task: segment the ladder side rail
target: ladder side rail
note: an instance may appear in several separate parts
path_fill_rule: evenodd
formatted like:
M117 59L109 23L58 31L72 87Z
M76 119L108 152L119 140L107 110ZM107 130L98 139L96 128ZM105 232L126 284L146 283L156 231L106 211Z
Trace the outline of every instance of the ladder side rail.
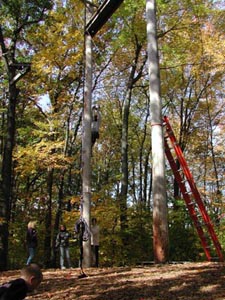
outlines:
M216 234L214 230L214 228L210 218L207 212L199 192L194 182L194 181L193 177L188 167L183 155L181 148L180 148L178 144L174 145L174 149L177 155L185 176L189 185L194 196L205 224L209 233L211 237L217 253L221 261L222 260L223 262L223 255L221 251L221 246ZM178 151L175 150L177 149ZM178 155L179 152L179 157Z
M188 182L196 201L198 205L204 221L210 235L212 239L218 255L221 261L223 261L223 255L221 251L221 246L213 227L213 225L209 216L206 210L203 202L197 188L195 184L194 179L188 167L182 151L181 148L177 142L174 134L167 117L163 117L166 124L166 129L171 142L184 173L185 176Z
M178 159L183 170L185 176L188 182L197 204L199 208L201 214L208 231L211 237L217 253L220 259L221 260L223 256L221 250L221 246L213 227L213 225L209 216L206 210L203 202L196 186L192 175L188 167L182 151L181 148L177 142L172 130L172 129L169 123L167 127L169 131L169 137Z
M213 223L212 223L210 218L206 210L202 200L199 192L196 190L194 194L195 196L196 201L200 209L201 214L202 213L205 224L210 235L212 239L214 245L216 249L217 254L221 261L223 261L222 247L215 232Z
M176 138L171 127L169 123L167 123L167 131L169 131L169 137L173 147L176 153L178 159L183 170L185 176L187 180L198 205L204 221L207 226L207 223L210 227L211 221L208 214L206 210L203 202L197 188L195 184L194 179L188 167L182 151L181 148L177 142Z
M198 219L196 212L195 207L189 195L185 186L182 182L182 178L180 174L175 161L172 155L167 142L165 139L165 151L167 159L174 174L174 176L176 180L179 185L180 189L185 201L191 217L200 238L203 249L208 260L209 262L211 259L211 255L209 250L210 248L206 239L204 231Z
M198 205L202 214L204 220L206 224L211 222L200 195L194 181L194 179L189 169L186 161L184 157L183 152L177 141L172 129L170 125L167 117L163 117L166 121L166 127L170 140L175 151L178 159L183 170L185 176L187 180Z

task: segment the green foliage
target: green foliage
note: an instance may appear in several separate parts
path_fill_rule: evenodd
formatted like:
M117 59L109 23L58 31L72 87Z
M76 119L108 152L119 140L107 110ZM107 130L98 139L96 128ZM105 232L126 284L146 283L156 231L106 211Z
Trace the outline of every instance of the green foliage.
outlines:
M127 264L137 264L144 261L154 261L153 249L153 245L152 222L152 213L147 210L143 207L139 206L141 207L133 208L129 209L128 218L129 219L128 226L128 230L125 234L127 241L128 246L127 249Z
M26 262L27 257L28 253L26 245L26 235L27 225L21 217L17 222L11 223L9 230L10 230L9 243L9 254L10 252L9 259L9 264L11 269L17 269L24 265ZM23 215L25 218L25 213ZM22 214L21 212L20 215L22 215Z
M126 231L121 232L120 227L119 210L115 201L108 199L100 200L98 197L93 204L93 215L97 218L100 228L100 263L105 266L114 266L135 265L143 261L149 260L153 260L152 241L152 231L151 214L142 207L130 207L127 212L128 219Z
M195 261L204 260L205 258L204 252L199 242L199 238L188 213L184 206L184 202L183 205L176 212L172 211L169 215L169 230L170 254L169 256L171 261Z

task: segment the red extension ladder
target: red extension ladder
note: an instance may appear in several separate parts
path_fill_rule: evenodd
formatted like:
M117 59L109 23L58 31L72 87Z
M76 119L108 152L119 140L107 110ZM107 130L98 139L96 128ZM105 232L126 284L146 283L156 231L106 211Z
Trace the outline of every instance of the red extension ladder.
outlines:
M177 142L167 116L164 116L163 121L163 125L165 129L165 153L169 163L184 199L190 215L193 221L199 236L206 256L208 261L212 261L216 259L223 262L223 256L220 243L215 232L209 216L206 210L203 202L196 186L192 175L189 169L180 146ZM175 159L179 160L180 169L178 169ZM216 258L212 256L212 251L216 251L217 257ZM171 148L173 150L171 153Z

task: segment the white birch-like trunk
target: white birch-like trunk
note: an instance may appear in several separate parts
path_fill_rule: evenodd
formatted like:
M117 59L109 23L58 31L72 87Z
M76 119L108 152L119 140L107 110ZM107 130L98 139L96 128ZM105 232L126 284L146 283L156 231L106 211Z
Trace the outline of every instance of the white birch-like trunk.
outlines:
M91 202L91 135L92 101L92 39L89 34L85 34L85 74L84 97L84 102L82 126L82 194L83 198L82 205L83 216L90 228L90 220L91 210L90 212ZM83 267L91 267L91 246L90 241L86 241L88 242L83 242ZM86 14L87 22L91 16L91 9L87 3Z
M162 122L162 109L160 85L160 77L157 38L156 21L156 4L155 0L146 0L147 35L148 43L148 66L150 90L150 102L151 124L152 128L151 132L152 136L152 168L153 172L152 176L153 180L152 182L153 200L153 239L154 259L156 263L165 263L168 259L168 250L169 246L168 231L167 206L165 176L165 164L164 141Z

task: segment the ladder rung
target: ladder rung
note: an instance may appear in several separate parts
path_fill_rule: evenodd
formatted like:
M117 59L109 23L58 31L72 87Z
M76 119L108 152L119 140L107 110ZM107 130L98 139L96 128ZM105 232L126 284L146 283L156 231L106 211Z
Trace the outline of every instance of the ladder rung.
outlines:
M186 192L184 193L186 194L192 194L192 191L188 191Z
M204 248L208 249L212 249L212 246L208 245Z
M177 173L178 173L182 171L182 168L180 168L175 171Z
M201 218L202 220L202 215L199 213L196 214L196 215L199 220Z
M187 182L187 179L185 179L180 182L183 183Z
M190 206L195 205L195 202L190 202L186 204Z
M171 150L174 150L174 148L168 145L167 149L168 147L168 151L169 149L171 153Z

